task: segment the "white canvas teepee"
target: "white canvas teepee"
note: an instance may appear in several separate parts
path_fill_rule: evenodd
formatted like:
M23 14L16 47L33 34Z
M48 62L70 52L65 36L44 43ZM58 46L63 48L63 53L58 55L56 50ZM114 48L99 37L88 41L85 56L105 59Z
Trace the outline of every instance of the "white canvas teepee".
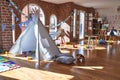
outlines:
M59 50L50 36L47 31L43 24L41 22L39 18L38 20L38 16L35 14L34 13L32 20L33 21L29 21L28 27L23 31L19 37L16 42L12 47L9 52L9 53L14 54L22 54L23 51L31 51L35 50L36 53L34 54L38 54L40 52L39 56L37 55L35 56L41 59L39 60L46 60L50 59L55 56L60 54L60 51Z

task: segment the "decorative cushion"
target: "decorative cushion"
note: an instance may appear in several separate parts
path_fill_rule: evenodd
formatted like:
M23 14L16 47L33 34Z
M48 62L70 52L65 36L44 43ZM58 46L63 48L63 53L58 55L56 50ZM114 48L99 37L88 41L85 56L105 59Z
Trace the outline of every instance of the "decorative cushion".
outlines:
M66 54L60 54L56 59L56 61L64 64L72 64L73 63L75 59L70 55Z

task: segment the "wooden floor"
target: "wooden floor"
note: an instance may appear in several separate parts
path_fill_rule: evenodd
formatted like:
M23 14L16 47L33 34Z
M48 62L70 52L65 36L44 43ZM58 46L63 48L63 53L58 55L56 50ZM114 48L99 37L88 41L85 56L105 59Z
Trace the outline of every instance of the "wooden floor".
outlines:
M26 58L16 57L7 56L10 60L14 61L19 64L21 64L22 67L18 69L13 70L1 73L0 74L0 80L120 80L120 45L118 44L112 44L114 45L97 46L100 48L90 49L81 48L81 46L79 50L79 44L77 49L70 49L70 48L66 50L66 53L69 52L73 54L73 53L77 53L82 54L84 55L86 59L85 63L82 63L70 65L66 65L50 61L51 62L41 62L41 66L40 69L35 69L35 61L27 61L27 59Z

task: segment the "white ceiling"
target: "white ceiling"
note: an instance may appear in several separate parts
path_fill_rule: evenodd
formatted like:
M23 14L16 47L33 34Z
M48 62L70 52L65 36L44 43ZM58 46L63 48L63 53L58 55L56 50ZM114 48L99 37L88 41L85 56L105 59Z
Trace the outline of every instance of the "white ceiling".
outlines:
M101 8L109 8L116 7L120 6L120 0L41 0L44 1L58 4L68 2L74 2L76 4L87 7Z

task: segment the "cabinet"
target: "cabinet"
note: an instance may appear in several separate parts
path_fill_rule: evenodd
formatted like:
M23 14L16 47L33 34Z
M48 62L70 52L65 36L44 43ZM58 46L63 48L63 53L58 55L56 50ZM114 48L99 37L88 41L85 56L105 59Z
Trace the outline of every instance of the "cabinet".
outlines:
M96 15L94 17L93 13L87 13L87 17L88 17L87 21L88 23L88 27L87 34L90 35L98 35L99 32L101 28L100 29L101 25L100 23L99 23L97 18Z
M93 18L93 14L91 13L87 13L87 17L88 17L87 21L88 25L88 35L92 35L92 26L93 20L92 22Z
M99 34L101 24L99 23L97 19L93 19L92 27L93 25L92 30L93 35L98 35L98 32Z

